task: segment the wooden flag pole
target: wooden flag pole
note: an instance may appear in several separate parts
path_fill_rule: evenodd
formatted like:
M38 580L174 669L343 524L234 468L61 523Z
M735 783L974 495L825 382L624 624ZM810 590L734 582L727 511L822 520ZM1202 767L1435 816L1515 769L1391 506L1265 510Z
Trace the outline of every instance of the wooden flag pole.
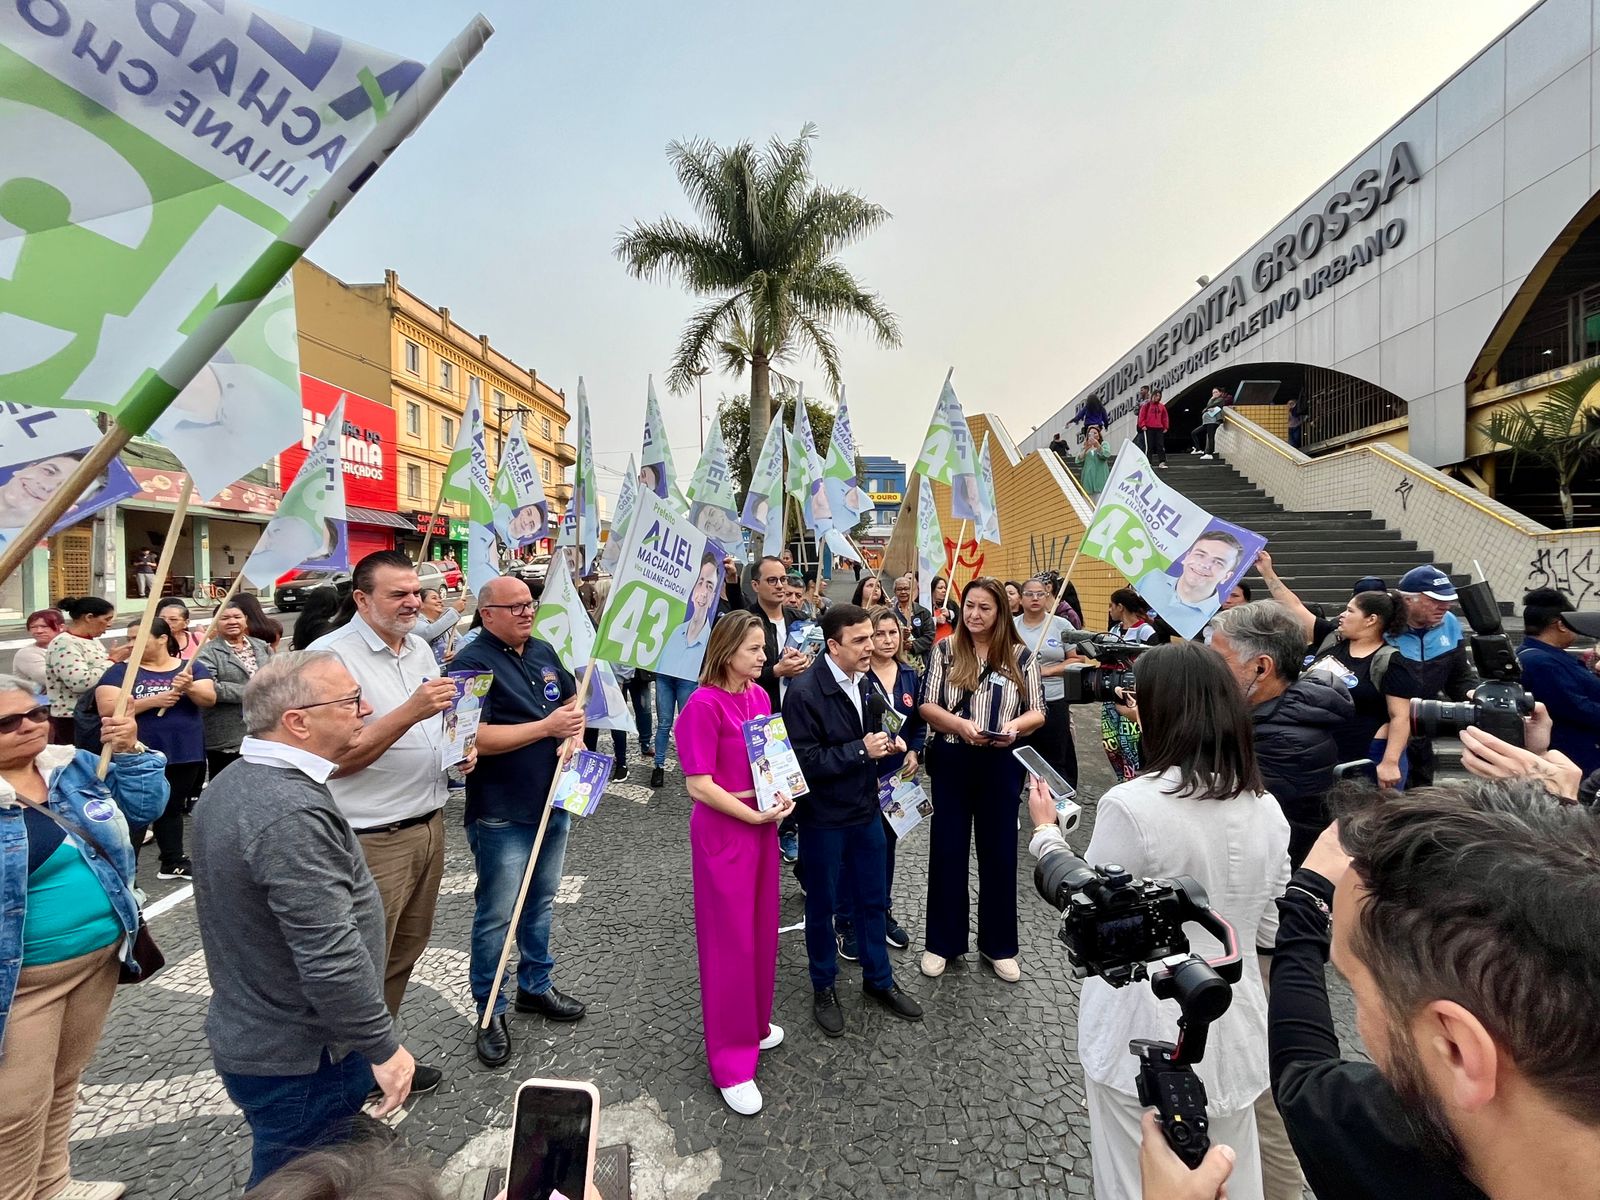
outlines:
M564 766L581 743L581 738L568 738L558 757L558 764L546 796L542 814L507 930L500 957L480 1022L480 1028L487 1029L494 1014L495 1005L513 949L516 945L519 922L537 865L552 809L551 803ZM573 702L581 713L591 682L596 672L597 659L591 655Z
M218 619L222 611L227 608L240 591L246 577L241 570L218 605L211 620L208 624L200 644L191 658L191 662L215 635L218 628Z
M138 674L143 654L160 599L160 591L168 573L193 491L192 478L186 475L173 511L166 538L161 551L147 604L140 618L117 700L112 715L118 717L125 716ZM111 758L110 747L103 747L96 772L102 781L106 776Z
M7 579L14 573L39 541L45 538L51 528L94 483L130 439L133 433L113 420L105 435L93 446L60 487L0 554L0 581Z
M957 572L960 566L961 549L969 523L969 519L963 519L956 541L952 558L949 578L947 582L947 595L946 602L950 604L952 595L957 592L956 583Z

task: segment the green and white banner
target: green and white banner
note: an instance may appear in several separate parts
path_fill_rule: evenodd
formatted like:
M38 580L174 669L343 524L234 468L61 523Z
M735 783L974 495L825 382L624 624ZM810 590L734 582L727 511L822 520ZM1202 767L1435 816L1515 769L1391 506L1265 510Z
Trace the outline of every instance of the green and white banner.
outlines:
M740 520L742 526L762 536L761 556L775 556L781 554L785 539L783 439L785 435L781 420L774 420L769 425L766 437L755 465Z
M639 488L635 461L631 453L612 515L610 532L600 554L600 567L609 572L615 572L633 513L636 507Z
M598 558L600 525L597 476L594 459L592 426L584 381L580 375L577 383L575 409L575 441L577 456L574 471L574 490L572 499L562 520L557 540L558 547L580 547L582 568L586 574Z
M990 437L986 431L979 454L977 480L978 484L979 514L974 524L976 540L1000 544L1001 537L990 452Z
M639 476L641 487L678 506L679 511L686 511L688 505L677 484L676 474L664 420L653 383L653 375L647 378L647 402Z
M578 677L592 658L596 631L574 583L565 556L552 557L546 582L534 619L533 633L551 645L564 667ZM635 732L637 727L611 664L599 661L594 684L589 688L584 711L590 727Z
M30 0L0 7L0 343L0 401L113 412L123 427L142 434L203 367L398 144L414 130L483 46L492 28L477 17L430 66L239 2Z
M447 467L445 481L440 492L441 499L467 504L469 518L467 574L467 587L475 593L499 574L491 478L487 453L480 380L474 377L471 381L461 427Z
M735 485L719 421L713 421L707 441L688 491L690 522L712 539L727 554L743 560L744 550Z
M949 485L952 489L952 515L954 519L976 521L979 517L978 503L977 460L969 428L952 385L953 367L945 380L917 462L913 470L925 478Z
M917 542L920 604L931 610L932 603L931 592L933 579L944 572L946 555L931 483L926 477L919 476L917 502Z
M819 536L834 528L835 523L823 486L823 466L815 442L802 390L796 401L792 432L789 436L788 445L790 458L787 477L787 491L800 503L806 528Z
M846 530L853 528L863 514L873 509L873 503L860 487L856 472L855 445L845 397L842 391L822 472L824 492L828 505L838 526Z
M500 540L508 547L524 547L548 535L548 498L519 421L513 425L496 470L492 495L493 523Z
M295 478L240 572L261 589L298 567L347 570L349 563L346 507L341 448L344 425L344 402L342 398L328 417Z

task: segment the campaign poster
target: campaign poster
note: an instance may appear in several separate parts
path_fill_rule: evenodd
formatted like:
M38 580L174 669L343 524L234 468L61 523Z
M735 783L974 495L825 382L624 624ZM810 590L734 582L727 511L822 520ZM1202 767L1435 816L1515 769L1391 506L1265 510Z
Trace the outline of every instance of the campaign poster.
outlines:
M15 403L0 403L0 547L11 542L58 492L81 461L103 436L92 416L84 412L35 408ZM112 460L106 471L48 531L51 535L120 500L140 494L140 486L119 460Z

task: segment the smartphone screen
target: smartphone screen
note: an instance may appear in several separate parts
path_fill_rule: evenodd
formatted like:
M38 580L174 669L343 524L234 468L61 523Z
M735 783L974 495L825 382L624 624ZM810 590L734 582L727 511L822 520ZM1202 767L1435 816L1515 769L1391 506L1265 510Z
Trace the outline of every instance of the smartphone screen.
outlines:
M570 1200L582 1200L593 1168L591 1158L597 1097L589 1088L528 1083L518 1089L515 1106L506 1200L549 1200L556 1192Z
M1047 763L1034 747L1024 746L1012 750L1013 755L1025 768L1030 774L1043 780L1054 799L1070 798L1075 795L1075 788Z

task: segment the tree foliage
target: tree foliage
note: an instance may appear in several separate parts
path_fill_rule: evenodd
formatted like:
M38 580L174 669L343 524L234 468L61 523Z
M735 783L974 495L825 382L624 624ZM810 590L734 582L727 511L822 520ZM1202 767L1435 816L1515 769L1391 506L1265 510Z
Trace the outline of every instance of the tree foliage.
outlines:
M1600 367L1590 367L1553 386L1535 407L1524 403L1492 413L1488 422L1474 427L1489 440L1511 452L1511 475L1524 458L1551 469L1556 476L1564 523L1570 529L1574 523L1573 483L1588 464L1600 460L1600 413L1583 407L1591 391L1600 383Z

